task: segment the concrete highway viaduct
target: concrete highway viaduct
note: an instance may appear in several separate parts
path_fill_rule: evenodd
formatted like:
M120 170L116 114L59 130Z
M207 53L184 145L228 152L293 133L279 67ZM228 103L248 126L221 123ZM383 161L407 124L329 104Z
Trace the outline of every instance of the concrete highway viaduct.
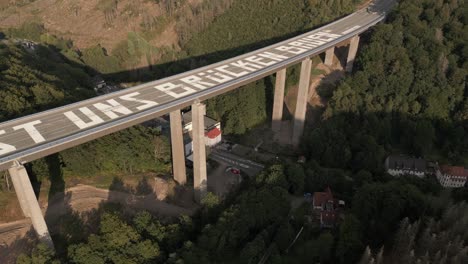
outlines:
M24 215L30 218L40 240L53 247L53 243L24 165L26 163L152 119L169 113L170 118L174 179L181 184L186 184L186 172L182 130L181 109L190 106L192 110L193 134L194 181L195 199L199 201L207 192L207 174L204 138L204 123L205 107L203 103L206 99L222 94L275 73L276 79L272 119L272 128L275 132L279 131L282 118L284 94L287 67L300 63L301 69L296 108L294 118L292 142L297 145L303 133L312 65L311 58L325 52L325 64L332 65L335 46L349 41L349 50L346 62L346 71L352 70L359 43L359 35L378 23L384 20L387 12L394 4L394 0L377 0L368 7L320 28L281 42L240 56L177 75L98 97L5 122L0 124L0 171L8 169Z

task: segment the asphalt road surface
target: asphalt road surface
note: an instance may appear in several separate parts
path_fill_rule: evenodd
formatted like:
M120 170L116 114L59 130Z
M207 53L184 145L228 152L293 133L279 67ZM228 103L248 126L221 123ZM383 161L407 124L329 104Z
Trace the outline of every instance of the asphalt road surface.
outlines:
M210 158L220 163L228 164L235 168L240 169L244 173L251 177L256 175L262 171L264 167L262 164L257 163L250 160L244 159L227 151L217 149L213 149L211 153L209 158Z

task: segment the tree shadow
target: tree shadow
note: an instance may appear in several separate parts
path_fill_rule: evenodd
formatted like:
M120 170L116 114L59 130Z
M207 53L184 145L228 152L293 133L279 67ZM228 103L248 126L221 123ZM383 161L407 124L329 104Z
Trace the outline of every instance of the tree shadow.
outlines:
M109 186L109 190L112 191L116 191L128 193L132 193L133 191L131 187L127 185L123 182L122 178L115 176L112 181L111 185Z
M44 157L43 160L46 167L44 172L39 172L39 176L34 169L34 164L30 163L25 165L28 172L28 175L37 199L39 199L43 178L41 177L47 177L50 183L50 187L48 195L48 200L55 195L53 194L64 192L65 188L65 182L63 176L62 165L59 154L57 153Z
M86 218L85 220L82 215L74 210L72 207L73 192L63 192L55 194L49 201L49 205L45 214L45 219L54 242L56 252L60 255L66 256L67 252L67 245L84 241L91 231L88 227L93 227L90 225L85 225Z
M346 69L347 59L347 58L349 51L349 43L345 42L347 44L335 47L335 52L334 50L335 56L336 59L337 57L338 61L338 62L341 68ZM344 44L343 42L342 44Z
M138 181L135 187L130 184L126 184L121 177L115 176L113 179L111 184L109 188L109 191L119 192L136 195L149 195L154 193L154 195L156 191L150 183L148 177L145 176Z
M333 94L337 87L337 84L342 81L345 77L345 72L341 70L334 70L328 74L323 77L316 89L318 95L321 97L322 101L330 99L333 95Z
M49 173L49 179L51 184L48 196L50 200L52 196L56 193L63 193L65 190L65 182L63 177L62 162L61 162L59 154L58 153L45 157L45 161L46 161Z
M101 203L102 205L109 204L118 204L126 215L133 215L140 211L144 210L149 212L153 215L156 216L164 222L171 222L182 215L189 215L193 214L194 209L184 206L180 204L171 202L171 199L167 197L163 201L159 198L155 187L151 182L148 177L144 177L138 181L136 187L132 187L124 184L124 192L117 190L109 190L107 199L103 200ZM180 188L185 188L176 184L175 189ZM118 185L122 186L120 182Z
M155 194L157 197L156 191L153 187L149 182L148 178L146 176L139 180L139 181L135 189L135 194L138 195L146 195Z

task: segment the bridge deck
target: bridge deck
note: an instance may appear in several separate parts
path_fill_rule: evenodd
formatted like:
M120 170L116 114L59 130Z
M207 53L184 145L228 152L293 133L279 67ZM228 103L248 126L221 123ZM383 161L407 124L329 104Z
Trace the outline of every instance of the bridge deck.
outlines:
M28 162L109 134L187 106L198 100L202 101L262 78L284 68L297 63L306 58L319 54L341 42L365 31L370 27L383 20L386 12L393 4L393 0L378 0L368 11L362 10L320 28L285 41L227 60L177 75L141 85L121 91L97 97L61 107L5 122L0 124L0 171L10 168L14 161Z

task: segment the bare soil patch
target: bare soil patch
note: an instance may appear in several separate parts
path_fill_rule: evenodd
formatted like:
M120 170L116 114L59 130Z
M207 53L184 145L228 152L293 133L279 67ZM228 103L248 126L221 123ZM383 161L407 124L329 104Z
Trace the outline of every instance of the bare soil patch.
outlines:
M0 25L5 28L14 27L18 27L25 22L30 22L35 21L43 24L48 31L59 36L72 39L77 47L81 49L100 44L108 50L112 50L118 42L126 40L129 32L144 32L143 25L153 18L157 19L163 15L164 10L155 1L135 0L119 0L116 9L112 12L105 12L99 8L100 0L65 0L61 1L49 0L38 0L20 7L10 5L2 10L0 8ZM151 42L157 46L169 46L176 45L178 40L177 35L174 35L173 27L169 27L168 30L164 31L158 39Z

